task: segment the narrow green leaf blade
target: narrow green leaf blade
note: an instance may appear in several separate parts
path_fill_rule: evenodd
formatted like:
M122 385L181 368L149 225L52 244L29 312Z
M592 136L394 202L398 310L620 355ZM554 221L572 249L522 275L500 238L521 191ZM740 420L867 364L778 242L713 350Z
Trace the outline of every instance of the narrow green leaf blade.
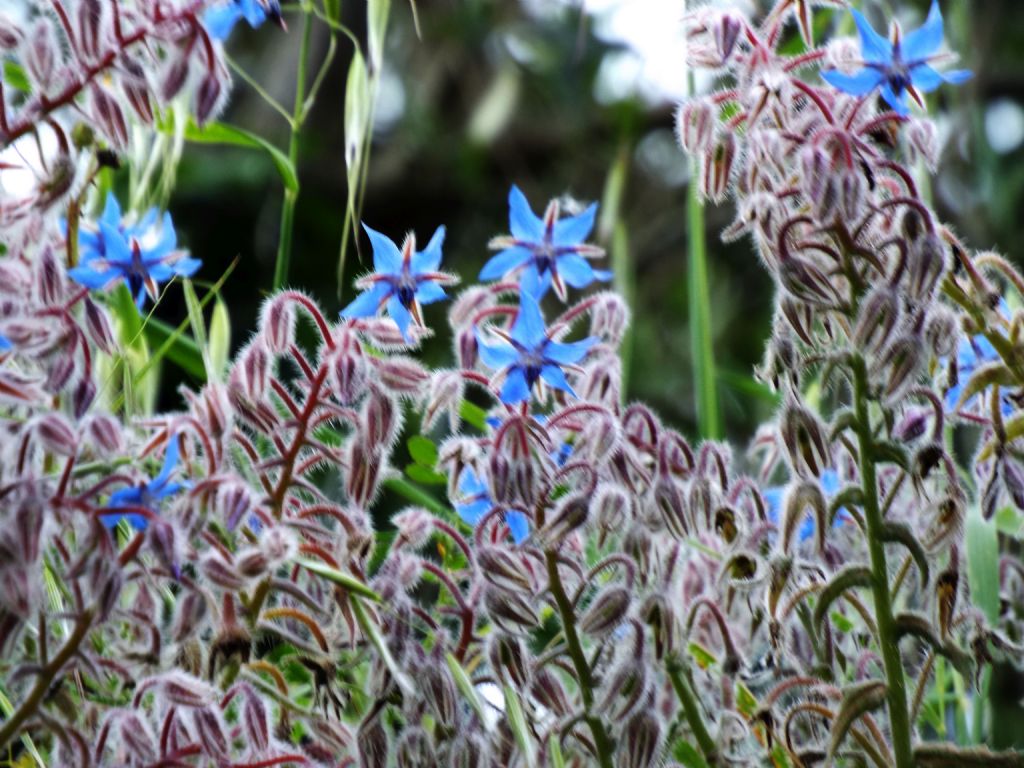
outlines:
M535 768L536 763L529 732L524 714L516 692L507 683L503 688L506 715L511 729L515 738L524 762L530 768Z

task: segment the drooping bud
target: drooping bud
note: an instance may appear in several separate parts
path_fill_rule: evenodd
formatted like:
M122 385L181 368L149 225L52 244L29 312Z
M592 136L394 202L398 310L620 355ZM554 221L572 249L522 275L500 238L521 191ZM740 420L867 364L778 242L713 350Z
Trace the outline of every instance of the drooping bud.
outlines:
M502 590L507 591L533 593L533 579L524 559L506 548L488 546L480 549L477 555L477 564L485 580Z
M655 717L648 712L639 712L627 724L624 730L622 740L617 753L617 760L616 764L622 768L651 768L659 752L662 734L660 725Z
M593 600L587 610L580 619L579 624L581 630L592 637L598 639L605 637L622 623L628 612L631 602L631 594L629 590L620 586L610 586L604 588Z
M794 400L790 400L783 409L780 418L780 432L795 473L799 475L811 474L817 477L832 464L831 453L827 440L826 431L817 416Z
M503 680L507 680L515 689L522 689L529 678L528 655L525 647L519 638L501 633L493 633L487 644L487 658L492 670Z
M782 552L789 553L791 549L794 535L800 530L809 510L813 516L818 553L823 552L828 521L828 513L826 500L819 484L814 481L806 480L793 485L786 494L781 528L780 545Z
M937 284L947 268L946 246L936 234L927 234L910 244L907 259L907 293L917 301L926 300L931 297Z
M45 451L63 456L74 456L77 450L77 437L73 429L64 416L58 413L49 413L38 418L34 425L33 432L35 438Z
M565 542L566 538L586 522L589 510L587 501L583 496L576 495L570 497L562 502L545 524L537 533L538 540L543 542L543 546L556 548Z
M375 452L379 449L388 450L398 435L401 425L401 410L393 397L374 387L367 398L363 416L363 433L367 448L370 452Z
M456 430L459 424L459 410L464 394L464 381L460 372L453 370L435 371L431 377L423 415L423 429L428 430L435 424L438 417L443 413L447 413L449 417L449 425L452 430Z
M114 146L120 150L126 147L129 139L127 122L119 104L102 86L94 85L90 90L90 95L92 108L91 113L96 123Z
M745 22L744 18L739 13L732 11L727 11L715 15L712 24L711 33L715 43L716 50L720 58L721 63L725 64L731 57Z
M873 354L886 345L900 317L899 297L890 287L883 285L873 290L861 301L858 312L857 324L854 333L854 340L859 348Z
M701 186L701 193L704 198L718 203L725 199L738 151L738 144L737 140L732 132L722 132L716 136L715 141L709 145L705 151L703 160Z
M910 332L894 340L871 368L872 380L884 382L883 393L887 400L898 400L910 386L915 384L925 365L925 349L920 336Z
M261 311L259 324L266 347L272 354L279 355L287 352L295 340L296 313L294 303L288 295L279 295L264 302Z
M489 615L501 629L510 634L521 634L537 627L539 623L535 610L528 599L519 594L492 588L485 589L484 596L484 605Z
M703 151L710 142L715 126L715 113L712 105L707 99L699 98L691 98L682 104L676 112L676 133L679 144L687 153L696 154Z
M221 98L224 93L221 80L215 73L211 72L204 77L197 89L194 110L197 124L201 126L210 120L214 119L223 106L226 100Z
M111 354L115 347L114 335L110 325L109 319L104 311L89 297L85 297L83 301L86 330L94 344L104 353Z
M437 758L429 738L421 728L405 728L397 745L396 763L399 768L418 768L422 766L437 765Z

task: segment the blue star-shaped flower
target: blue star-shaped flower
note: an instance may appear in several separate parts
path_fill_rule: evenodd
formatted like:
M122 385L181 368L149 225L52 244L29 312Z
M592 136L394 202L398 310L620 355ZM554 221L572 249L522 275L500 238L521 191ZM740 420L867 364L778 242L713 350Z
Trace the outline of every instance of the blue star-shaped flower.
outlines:
M531 389L539 378L551 386L577 396L566 379L562 366L577 364L599 339L592 337L577 342L567 343L556 342L548 336L537 300L523 291L520 295L520 309L509 334L502 333L508 343L493 345L485 343L478 329L477 338L480 357L487 367L505 370L506 378L500 394L500 400L508 405L529 400Z
M472 469L465 468L460 476L458 488L459 493L464 500L453 505L461 518L469 525L474 526L495 507L489 496L486 483L481 480ZM529 525L527 519L521 512L509 511L504 514L504 519L516 544L521 544L527 537L529 533Z
M355 285L364 292L342 310L341 316L345 318L373 317L385 303L388 312L397 325L404 339L409 342L408 330L411 320L423 326L420 306L448 298L442 286L454 284L458 278L438 271L442 257L441 249L445 234L445 227L438 227L425 249L417 253L415 236L411 233L405 238L401 251L391 239L363 224L373 247L374 272L358 280Z
M108 507L113 508L124 507L143 508L155 512L161 500L191 486L189 482L171 482L170 478L177 466L179 458L179 448L177 435L172 435L167 444L163 466L159 474L149 482L116 491L110 496ZM104 525L109 528L114 528L123 517L136 530L145 530L149 524L148 518L143 513L129 512L122 514L106 514L101 517Z
M79 236L79 265L70 269L68 275L77 282L91 289L102 289L119 280L125 281L139 309L143 306L147 292L154 300L158 295L158 285L175 277L189 278L201 267L201 261L187 256L184 251L177 250L176 233L169 213L165 213L159 228L154 226L158 215L156 209L151 209L137 224L130 226L123 223L121 208L113 194L109 194L95 232L83 228Z
M226 40L237 22L244 18L251 28L259 28L268 17L282 23L280 7L278 0L229 0L227 2L209 7L203 15L203 24L210 36L218 40Z
M767 512L769 521L777 525L781 523L782 507L786 489L780 486L775 486L764 490L762 494L768 506ZM824 470L819 478L821 487L826 499L831 499L839 490L840 483L838 474L835 470L830 468ZM798 530L797 535L800 542L806 541L814 535L816 522L812 515L807 515ZM849 517L841 507L834 519L833 525L839 524Z
M964 69L941 73L929 66L944 39L943 21L937 0L933 0L929 14L923 26L900 39L898 32L894 41L890 41L876 32L858 10L851 10L859 32L864 68L853 74L847 74L834 70L823 72L822 77L837 89L856 96L862 96L880 86L883 97L898 115L905 116L909 111L904 93L908 93L923 107L923 100L918 92L932 92L943 82L958 84L971 78L971 72Z
M593 228L597 207L594 203L581 214L559 220L559 206L556 200L550 203L543 218L536 217L520 188L514 185L509 194L510 220L511 235L494 238L489 247L501 250L484 265L479 280L496 280L513 271L521 270L520 284L522 289L539 299L553 283L559 297L564 301L567 293L566 283L576 288L584 288L596 280L607 281L612 277L611 272L593 269L586 259L604 255L603 248L583 243Z

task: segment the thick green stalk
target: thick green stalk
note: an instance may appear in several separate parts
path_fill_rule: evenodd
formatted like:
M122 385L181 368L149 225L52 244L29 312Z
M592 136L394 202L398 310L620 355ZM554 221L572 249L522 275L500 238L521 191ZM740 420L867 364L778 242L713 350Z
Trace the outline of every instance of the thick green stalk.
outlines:
M297 69L296 85L288 157L293 168L297 169L299 151L301 144L301 132L305 114L306 86L309 50L311 39L313 14L303 3L303 27ZM273 289L278 290L285 286L288 280L294 225L294 216L299 190L298 186L293 190L285 190L282 206L278 247L273 284Z
M907 703L907 690L894 619L889 584L888 570L882 534L884 522L879 505L874 457L874 444L868 405L868 384L866 367L862 358L857 357L853 363L854 385L854 402L859 448L859 459L863 496L863 506L871 565L873 593L879 645L885 671L891 735L896 768L913 768L912 731Z
M697 188L697 170L694 166L687 194L689 319L697 418L700 435L706 439L717 439L721 437L721 423L717 393L717 382L712 340L711 318L704 211Z
M682 660L676 656L668 659L666 666L673 687L680 702L687 722L708 765L715 766L718 761L717 746L714 739L708 730L702 715L699 701L689 682Z
M549 585L558 609L570 658L576 671L581 695L584 707L584 719L593 735L599 763L603 768L613 768L613 744L600 718L592 714L594 682L589 665L576 630L573 607L564 589L558 569L558 554L552 551L547 551L546 558Z

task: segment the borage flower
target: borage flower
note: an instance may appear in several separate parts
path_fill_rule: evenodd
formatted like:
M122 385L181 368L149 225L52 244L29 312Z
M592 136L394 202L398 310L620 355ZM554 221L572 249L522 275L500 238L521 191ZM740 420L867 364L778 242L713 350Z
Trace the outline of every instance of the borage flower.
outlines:
M199 268L202 262L177 249L176 233L169 213L165 213L158 228L154 226L158 215L156 209L152 209L135 225L124 224L120 207L114 195L109 194L96 231L83 228L79 236L79 265L70 269L68 273L71 278L84 286L94 290L103 289L120 280L124 280L139 309L143 306L147 292L154 300L159 296L158 285L175 277L190 278Z
M168 440L162 469L157 476L148 482L119 490L111 495L107 507L113 509L124 507L139 508L149 510L155 513L162 500L192 486L188 481L178 482L171 482L170 478L177 467L179 456L178 435L172 435ZM149 524L147 516L138 512L114 513L102 514L102 521L107 528L114 528L123 518L136 530L145 530Z
M783 506L785 501L786 487L782 486L776 486L765 489L762 493L768 507L767 512L769 521L777 526L781 524L784 511ZM840 479L835 469L827 468L821 474L819 479L821 488L827 500L831 500L840 489ZM815 518L808 514L800 525L796 535L800 542L806 541L814 535L816 524ZM840 508L834 518L833 527L846 521L849 517L844 508Z
M491 240L489 247L501 251L489 260L480 273L479 280L495 280L513 272L521 271L520 283L522 290L539 299L553 283L559 299L566 300L566 283L576 288L584 288L596 280L607 281L613 276L611 272L593 269L586 259L604 256L604 251L600 247L583 243L593 228L597 207L594 203L581 214L559 220L560 207L557 201L550 202L543 218L536 217L520 189L513 185L509 194L510 222L511 235L497 237Z
M549 337L538 303L530 294L523 292L520 296L520 308L510 333L491 328L504 337L507 343L492 345L486 344L478 328L477 339L480 357L487 367L504 370L506 378L500 394L501 401L510 405L528 400L533 385L541 378L549 385L575 396L576 394L566 379L562 367L578 363L598 340L595 336L573 343L556 342Z
M988 405L982 402L983 398L979 393L968 397L961 405L960 401L966 384L979 368L1001 361L1001 357L990 341L982 333L972 337L968 336L960 338L956 355L956 368L957 378L956 383L948 388L945 393L945 405L948 412L961 415L987 409ZM1001 389L1000 394L1000 409L1003 416L1008 416L1014 412L1015 406L1008 389ZM948 358L941 362L948 367Z
M12 342L0 333L0 355L9 351L13 348Z
M454 507L462 520L471 526L476 526L484 516L494 509L494 505L489 495L487 484L471 469L465 468L459 478L458 491L463 501L453 503ZM520 544L525 541L529 533L529 523L522 513L514 511L506 511L503 517L516 544Z
M236 23L243 18L254 29L260 27L268 17L284 27L284 23L278 0L227 0L229 1L209 7L203 15L203 25L211 37L218 40L227 40Z
M437 271L442 258L441 249L445 234L445 227L438 227L425 249L417 253L415 234L408 233L400 250L391 239L363 224L373 247L374 272L356 281L356 287L362 289L362 293L340 312L343 318L373 317L385 303L389 314L396 323L405 341L409 343L408 327L411 321L423 326L420 306L448 298L442 286L458 283L458 277Z
M933 1L928 17L920 28L902 37L898 25L894 25L893 41L889 40L876 32L858 10L851 9L859 33L864 67L856 73L848 74L835 70L822 72L822 77L835 88L855 96L864 96L880 86L882 96L898 115L905 116L909 111L904 93L908 93L921 107L925 105L919 92L931 92L944 82L959 84L971 78L971 72L961 69L940 74L928 64L942 56L935 53L941 47L944 37L942 16L937 0Z

